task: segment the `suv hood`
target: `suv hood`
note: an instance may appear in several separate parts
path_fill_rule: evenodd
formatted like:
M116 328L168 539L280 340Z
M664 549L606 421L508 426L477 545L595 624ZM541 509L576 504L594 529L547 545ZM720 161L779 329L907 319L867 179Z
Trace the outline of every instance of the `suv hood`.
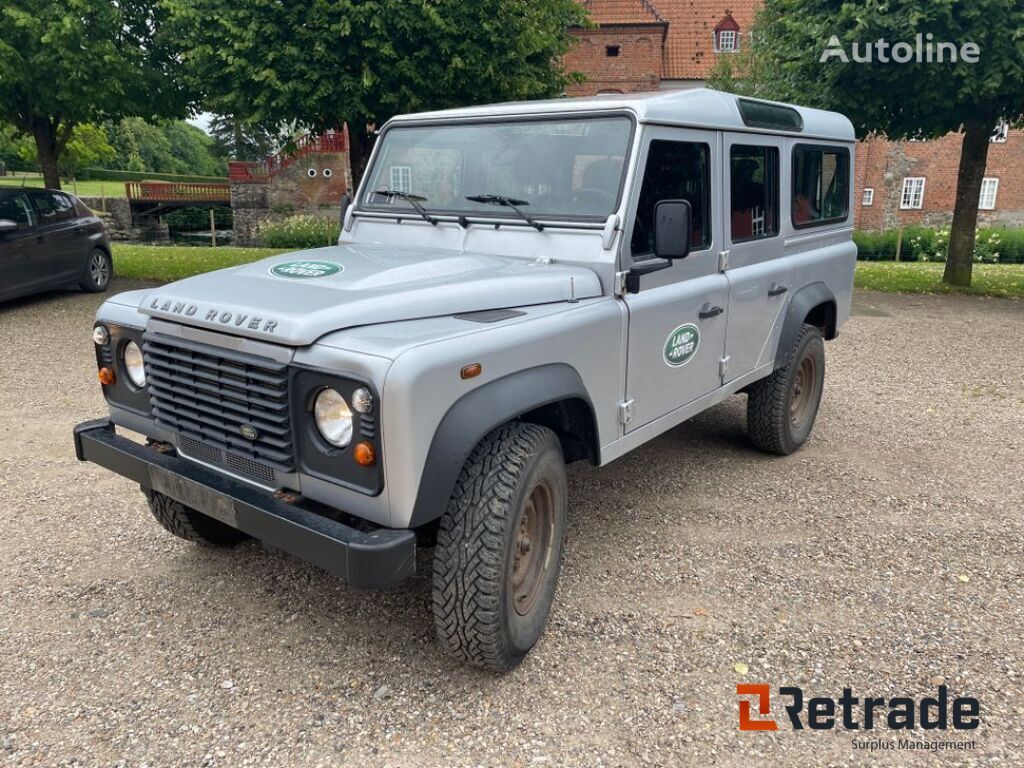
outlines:
M349 244L284 254L260 261L182 280L148 292L139 304L139 311L154 317L282 344L305 346L330 332L356 326L594 297L602 294L597 274L583 267L549 264L480 253L397 246Z

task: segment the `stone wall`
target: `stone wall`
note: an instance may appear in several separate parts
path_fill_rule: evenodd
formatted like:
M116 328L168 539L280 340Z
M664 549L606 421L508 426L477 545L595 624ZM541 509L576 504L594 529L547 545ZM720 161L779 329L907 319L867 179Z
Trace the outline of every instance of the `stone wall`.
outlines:
M348 153L344 151L311 153L300 158L283 170L263 181L255 182L231 181L231 203L233 211L233 244L241 246L256 246L260 245L259 230L264 224L297 215L309 215L336 220L340 214L341 196L351 188L351 172Z
M83 196L79 196L80 200L103 220L109 236L113 240L121 241L142 239L143 235L141 230L133 224L130 205L128 199L122 198Z

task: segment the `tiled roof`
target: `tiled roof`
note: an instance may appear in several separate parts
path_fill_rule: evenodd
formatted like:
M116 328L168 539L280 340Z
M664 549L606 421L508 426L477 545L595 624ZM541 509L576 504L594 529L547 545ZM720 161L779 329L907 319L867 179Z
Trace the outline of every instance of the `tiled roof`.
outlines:
M709 76L719 55L714 52L714 29L726 15L731 15L740 27L739 36L741 47L749 44L749 33L757 9L761 3L755 0L583 0L593 20L600 24L656 23L660 21L667 22L667 33L664 49L663 77L670 79L702 79Z

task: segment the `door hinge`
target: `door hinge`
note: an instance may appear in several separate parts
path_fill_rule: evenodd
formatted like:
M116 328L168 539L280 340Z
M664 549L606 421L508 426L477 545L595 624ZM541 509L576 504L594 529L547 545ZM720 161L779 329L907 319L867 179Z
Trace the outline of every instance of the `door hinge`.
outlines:
M729 258L730 250L725 250L719 252L719 261L718 268L721 273L727 270L729 265Z
M719 374L723 384L724 384L729 372L729 365L730 357L726 356L721 358L719 362Z
M619 417L619 422L623 425L628 425L632 420L634 413L634 399L630 399L619 403L618 407Z
M624 296L627 291L627 281L628 271L619 271L615 273L614 294L620 296Z

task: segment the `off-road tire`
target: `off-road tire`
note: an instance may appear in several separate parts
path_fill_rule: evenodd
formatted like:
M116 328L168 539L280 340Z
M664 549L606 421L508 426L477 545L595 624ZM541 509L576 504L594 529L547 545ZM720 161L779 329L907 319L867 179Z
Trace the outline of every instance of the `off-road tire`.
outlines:
M104 292L108 289L113 279L114 272L112 258L107 252L100 248L94 248L91 252L85 265L81 281L79 285L82 291L92 293Z
M787 363L767 377L751 385L748 390L747 420L750 439L761 451L781 455L789 455L802 446L809 436L814 424L823 389L825 367L824 344L820 328L804 323L790 352Z
M148 497L148 505L154 517L165 530L180 538L202 546L213 547L225 547L237 544L247 538L246 534L166 496L153 491Z
M453 657L492 671L506 672L518 665L541 636L554 596L560 565L567 512L567 494L564 459L559 440L549 428L514 421L491 432L473 449L463 468L440 523L434 555L432 600L436 631L440 643ZM522 582L516 587L516 575L528 561L540 570L525 581L537 585L524 600ZM550 518L550 523L541 526L535 551L528 537L524 545L522 530L530 521ZM537 513L543 507L551 512Z

